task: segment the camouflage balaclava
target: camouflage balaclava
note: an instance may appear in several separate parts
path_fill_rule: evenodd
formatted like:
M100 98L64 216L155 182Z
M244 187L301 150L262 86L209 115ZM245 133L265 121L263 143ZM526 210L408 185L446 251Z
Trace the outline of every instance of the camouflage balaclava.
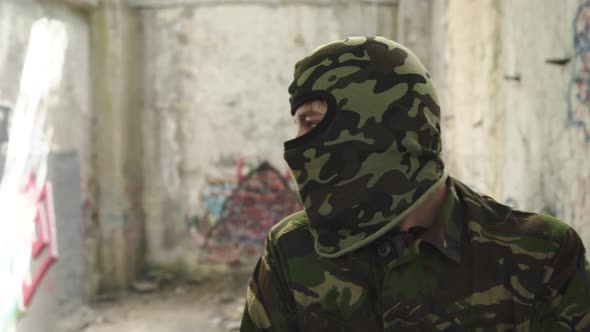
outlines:
M305 134L284 143L286 160L295 178L315 242L315 251L323 257L334 258L366 245L397 225L403 218L443 184L447 176L441 159L440 110L434 84L422 63L408 48L382 37L353 37L324 45L296 64L294 80L289 88L292 115L300 105L315 99L325 99L329 108L320 123Z

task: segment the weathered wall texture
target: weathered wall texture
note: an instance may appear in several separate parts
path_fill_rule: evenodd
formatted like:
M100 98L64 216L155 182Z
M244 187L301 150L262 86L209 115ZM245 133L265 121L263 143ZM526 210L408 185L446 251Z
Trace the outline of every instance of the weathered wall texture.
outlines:
M590 6L581 0L550 1L506 0L390 0L343 1L315 0L226 0L106 0L85 12L62 1L8 0L0 3L0 103L15 107L31 24L46 15L65 24L67 41L59 83L44 100L45 119L44 136L52 152L79 154L84 208L88 270L87 287L90 291L126 287L143 265L143 246L147 245L148 264L193 271L203 260L236 261L243 252L256 251L269 224L298 207L282 157L282 142L295 134L288 111L287 92L294 62L320 44L349 35L381 35L399 40L414 50L425 63L438 85L443 105L444 151L450 173L481 191L517 208L550 213L571 223L590 244L590 105ZM69 0L73 3L88 3L92 0Z
M590 224L588 218L590 211L590 126L589 81L590 9L585 1L571 0L558 2L545 0L533 3L524 0L512 1L481 1L449 0L448 14L448 73L445 92L449 100L445 112L445 146L449 168L453 175L506 203L525 210L540 211L554 215L573 225L589 246L590 243Z
M238 1L231 4L159 7L150 5L141 9L144 58L143 132L145 185L144 189L145 217L149 262L156 265L181 266L191 269L199 262L199 246L206 240L200 232L222 222L225 211L234 203L226 203L234 188L238 187L245 175L267 161L279 176L274 180L264 181L254 187L265 188L281 187L279 177L288 176L282 157L282 143L296 133L288 111L287 87L290 83L294 62L318 45L349 35L381 35L394 38L396 10L394 3L346 2L327 4L321 1L316 4L298 5L296 0L286 4L270 5L255 1L242 4ZM272 203L265 203L256 211L263 211ZM251 214L252 218L268 218L257 213ZM253 195L253 200L266 195ZM289 211L287 199L284 212ZM254 194L249 188L248 195Z
M67 29L67 46L60 84L48 99L46 107L47 111L46 134L52 150L57 151L77 150L80 154L82 176L87 178L90 168L90 140L89 129L91 124L90 105L89 48L89 26L83 13L65 3L47 1L43 3L31 0L5 0L0 3L0 72L2 76L0 83L0 102L14 106L18 97L19 84L31 27L34 22L40 18L47 17L63 22Z
M397 34L397 41L411 49L417 55L428 70L440 92L439 97L442 109L446 109L446 104L448 97L446 91L447 91L448 51L447 45L448 19L448 0L400 0L398 3L397 24L398 29Z
M44 200L39 203L39 207L48 206L53 211L48 220L41 220L48 225L55 225L50 238L45 242L46 248L32 261L30 271L32 282L25 291L26 295L26 310L21 316L18 322L17 331L22 332L55 331L60 332L66 329L59 328L61 318L78 309L87 299L85 295L85 258L83 254L84 242L82 216L79 201L81 196L80 187L79 161L77 151L50 153L47 160L48 173L47 177L50 188ZM44 271L44 264L48 264L48 269ZM39 236L34 243L39 243Z
M500 2L489 0L476 2L468 1L449 1L448 12L448 54L448 89L442 93L447 97L447 109L443 111L444 130L444 148L448 156L447 161L449 168L466 182L476 186L479 190L498 193L502 181L499 177L503 172L501 161L501 155L504 145L502 127L504 123L502 98L503 90L501 86L503 73L501 48L502 44L502 27ZM474 15L465 15L465 13L474 13Z
M90 129L89 27L83 13L63 2L49 1L45 2L13 0L0 2L0 101L4 106L4 115L10 117L11 131L7 148L6 135L0 139L2 146L0 162L8 161L1 174L0 197L0 276L2 297L0 301L0 331L12 331L19 311L26 310L18 322L18 331L52 331L61 314L81 304L85 298L84 272L83 223L81 212L80 173L88 176L90 169Z
M96 258L88 265L93 268L89 282L92 289L99 288L103 291L124 288L135 278L143 263L143 222L141 196L143 173L141 168L142 154L141 115L139 101L139 82L142 57L139 48L139 26L136 11L128 7L125 0L103 1L89 13L89 22L91 29L91 53L93 86L92 105L96 120L92 129L93 156L92 160L93 174L86 182L85 212L92 220L88 228L89 236L87 237L89 256Z

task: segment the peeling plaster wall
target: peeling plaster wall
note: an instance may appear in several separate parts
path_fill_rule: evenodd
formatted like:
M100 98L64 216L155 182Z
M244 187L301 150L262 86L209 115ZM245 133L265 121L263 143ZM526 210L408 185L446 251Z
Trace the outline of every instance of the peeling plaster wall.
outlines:
M577 56L574 41L574 23L578 9L582 8L585 1L571 0L558 2L545 0L533 3L524 0L510 1L481 1L449 0L447 43L448 47L447 106L443 113L446 123L444 135L448 166L452 174L483 192L519 209L545 212L556 216L571 224L580 233L586 244L590 244L590 225L588 219L590 208L590 141L587 135L590 128L590 111L587 92L589 82L587 49ZM582 34L581 49L589 45L585 22L578 22L578 32ZM585 15L578 20L588 21Z
M256 165L265 160L282 173L288 170L282 158L282 142L295 135L295 128L290 119L287 89L292 77L292 69L295 62L318 45L349 35L382 35L392 38L396 35L396 5L349 2L331 5L298 5L295 1L291 4L267 5L260 3L198 6L147 7L141 10L144 57L144 76L143 121L146 227L149 263L160 265L180 265L189 269L196 267L199 252L198 245L189 237L185 220L192 215L201 215L205 207L200 199L209 182L234 177L244 164Z

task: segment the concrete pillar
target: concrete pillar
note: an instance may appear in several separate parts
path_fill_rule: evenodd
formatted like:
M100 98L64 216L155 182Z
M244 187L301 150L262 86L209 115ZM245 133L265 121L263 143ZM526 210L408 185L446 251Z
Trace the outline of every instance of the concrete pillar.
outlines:
M93 225L98 241L87 249L95 252L99 259L94 268L93 286L102 290L125 288L135 276L142 262L143 242L143 230L141 206L142 172L140 164L142 151L140 130L141 116L138 97L140 56L138 50L139 30L138 19L134 10L130 9L123 0L105 0L90 14L93 79L93 109L95 121L93 129L93 157L94 179L91 190L94 196Z
M502 175L504 156L503 148L504 140L503 84L502 29L502 2L491 0L474 2L467 0L448 1L448 37L447 41L448 63L447 99L449 107L448 112L443 117L445 124L443 131L447 165L450 172L478 190L497 197L502 191Z

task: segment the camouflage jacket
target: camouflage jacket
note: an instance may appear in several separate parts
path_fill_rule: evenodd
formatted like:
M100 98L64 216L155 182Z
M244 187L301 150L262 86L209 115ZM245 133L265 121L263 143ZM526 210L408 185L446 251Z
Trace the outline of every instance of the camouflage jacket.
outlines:
M408 240L408 234L387 234L371 244L337 258L323 258L316 253L305 212L293 214L277 224L268 235L264 253L257 265L249 285L241 331L566 331L590 331L590 269L584 257L584 247L576 232L565 224L549 216L512 210L488 197L477 194L456 180L449 178L447 197L441 209L438 221L416 240Z

